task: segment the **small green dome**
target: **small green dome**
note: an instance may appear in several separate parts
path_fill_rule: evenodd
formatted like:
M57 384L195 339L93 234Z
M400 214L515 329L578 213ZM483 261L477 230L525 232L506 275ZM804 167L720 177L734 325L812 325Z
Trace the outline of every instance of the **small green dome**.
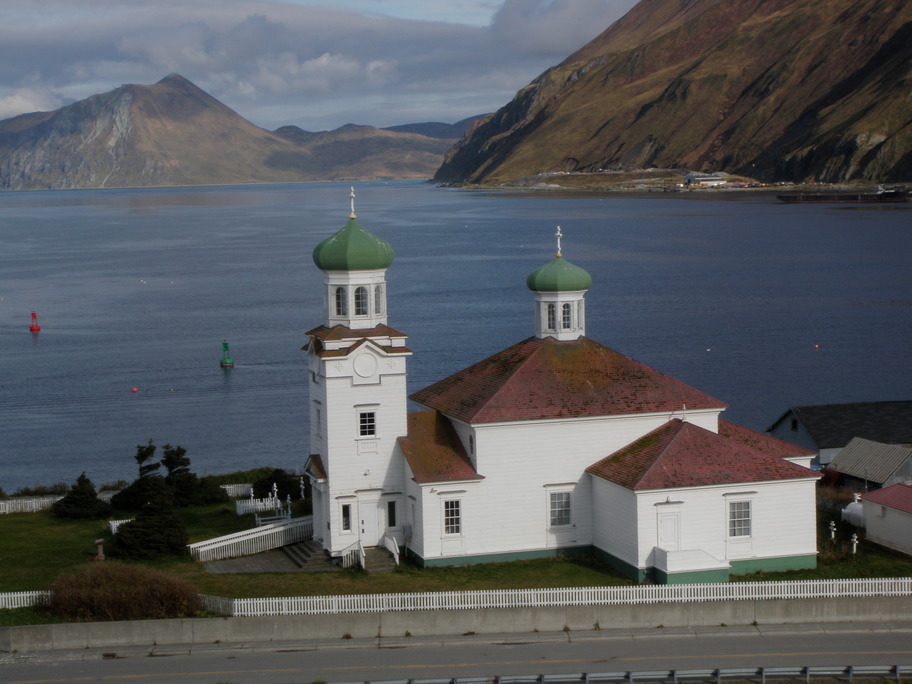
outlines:
M362 228L352 216L345 226L335 234L322 241L313 249L313 262L323 271L351 271L383 269L389 267L394 257L394 251L388 243Z
M557 256L551 261L532 272L527 279L527 287L534 292L567 292L589 290L592 281L591 276L586 270L572 264L561 256Z

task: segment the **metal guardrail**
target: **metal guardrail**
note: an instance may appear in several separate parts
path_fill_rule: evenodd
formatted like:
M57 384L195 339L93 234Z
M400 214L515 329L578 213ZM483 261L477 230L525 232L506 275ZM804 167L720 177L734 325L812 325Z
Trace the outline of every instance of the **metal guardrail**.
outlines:
M336 684L677 684L681 682L703 682L719 684L726 682L755 681L764 684L768 681L805 681L841 679L849 682L865 679L893 680L900 683L904 678L912 678L912 665L896 665L886 666L877 665L873 666L813 666L664 670L590 673L522 675L483 677L384 680L341 682Z

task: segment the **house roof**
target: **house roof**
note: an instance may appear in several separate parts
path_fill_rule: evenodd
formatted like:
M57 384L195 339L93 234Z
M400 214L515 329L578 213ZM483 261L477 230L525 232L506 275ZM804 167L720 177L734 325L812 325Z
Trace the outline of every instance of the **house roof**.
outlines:
M780 458L791 458L812 457L816 455L816 451L801 447L768 435L757 432L720 418L718 431L721 436L743 443L751 447Z
M842 474L881 484L888 480L898 469L912 457L912 448L878 442L855 436L844 449L840 451L827 467Z
M912 401L882 401L854 403L803 406L793 407L787 411L771 426L770 430L791 414L798 419L819 448L837 448L846 446L853 437L861 437L885 443L902 444L912 444Z
M450 421L436 411L421 411L407 414L407 436L398 438L398 442L412 472L414 480L420 484L439 482L474 480L484 479L476 471Z
M749 445L743 439L724 436L679 419L673 419L651 432L589 467L586 472L632 490L647 490L816 478L816 473L786 460L781 456L765 449ZM745 436L746 428L739 428L736 435ZM755 432L757 439L764 436Z
M377 338L406 338L406 335L386 325L381 324L373 328L362 330L353 330L345 326L337 325L332 327L320 326L311 330L306 333L311 341L303 346L302 350L307 351L313 343L315 353L322 357L346 356L358 346L368 341L388 354L412 354L411 350L404 346L393 346L379 344ZM326 342L337 342L350 340L354 343L346 348L327 350L324 346Z
M912 485L901 483L897 483L884 488L864 494L861 499L899 510L908 513L912 514Z
M326 474L324 465L320 454L311 454L308 458L307 462L305 462L304 470L312 473L316 479L321 480L326 479Z
M410 399L467 423L479 423L630 414L705 409L724 409L726 405L710 396L585 337L570 341L531 337L410 395Z

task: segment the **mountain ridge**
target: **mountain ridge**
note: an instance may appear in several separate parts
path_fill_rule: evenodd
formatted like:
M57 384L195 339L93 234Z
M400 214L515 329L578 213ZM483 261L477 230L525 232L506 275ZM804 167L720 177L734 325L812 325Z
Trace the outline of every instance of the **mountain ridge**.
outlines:
M912 177L912 106L907 95L912 79L912 4L896 0L663 0L642 0L630 12L586 45L518 91L513 100L480 123L450 151L434 178L437 182L496 184L542 173L660 167L738 173L766 180L891 181Z
M287 126L274 132L259 128L179 74L171 74L152 85L126 84L106 93L94 95L51 112L35 112L0 121L0 189L36 189L187 185L365 179L425 179L431 177L457 136L448 139L362 126L348 126L332 131L291 135Z

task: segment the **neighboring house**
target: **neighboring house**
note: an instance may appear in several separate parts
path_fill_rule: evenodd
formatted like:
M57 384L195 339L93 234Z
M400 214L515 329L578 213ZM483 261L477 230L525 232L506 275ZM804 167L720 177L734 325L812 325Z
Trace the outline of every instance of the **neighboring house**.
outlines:
M719 419L726 404L585 337L585 294L591 283L590 274L561 257L559 230L557 256L526 278L534 305L534 335L406 397L406 335L387 326L386 270L392 261L392 248L357 224L353 211L346 226L314 248L314 262L325 274L324 323L309 332L311 454L304 469L313 484L314 536L332 556L354 546L377 546L389 535L417 562L426 566L456 565L551 556L561 553L594 552L631 577L669 582L721 580L731 573L816 566L815 473L787 459L808 459L812 452ZM408 398L425 409L407 413Z
M855 436L837 455L826 468L842 475L842 485L860 491L885 487L898 482L912 481L912 448L878 442Z
M897 483L863 495L862 500L863 513L866 531L866 539L912 556L912 484Z
M780 416L766 431L773 436L818 452L815 464L825 466L856 436L888 444L912 446L912 401L882 401L872 402L802 406L792 407Z

